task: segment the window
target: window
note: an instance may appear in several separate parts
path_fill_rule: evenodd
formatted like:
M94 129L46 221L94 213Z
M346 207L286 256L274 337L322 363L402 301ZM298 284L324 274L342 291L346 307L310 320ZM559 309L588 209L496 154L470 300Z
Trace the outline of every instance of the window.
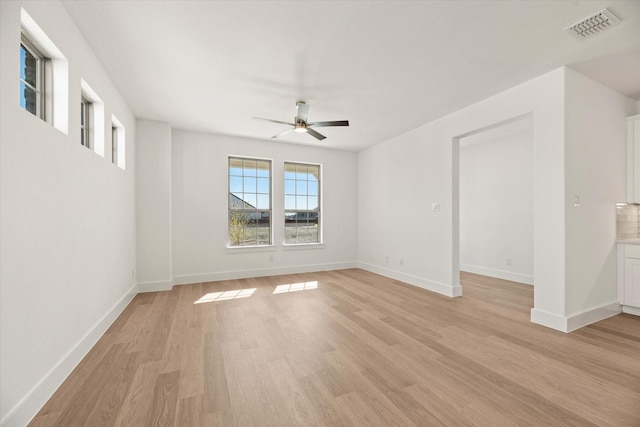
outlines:
M271 160L229 157L229 246L249 246L270 245L272 240L271 219Z
M20 48L20 106L45 121L45 106L44 102L45 84L45 62L47 61L42 52L30 39L23 31Z
M104 103L98 95L84 79L80 79L80 84L81 93L80 102L80 118L79 122L80 130L80 135L79 139L81 145L91 150L102 157L105 157L105 135L106 131L105 120L105 112Z
M320 216L320 165L285 162L284 200L285 244L321 243Z
M81 101L81 145L91 149L92 148L92 132L93 110L92 103L87 100L86 97L82 96Z
M65 134L69 132L69 97L68 62L62 53L29 14L21 7L20 12L21 36L20 48L19 93L19 101L20 107L46 122Z
M118 140L117 129L116 127L112 127L112 133L111 131L112 137L112 163L117 165L118 153Z
M111 159L112 163L124 170L125 168L125 130L122 124L116 117L112 115L111 118Z

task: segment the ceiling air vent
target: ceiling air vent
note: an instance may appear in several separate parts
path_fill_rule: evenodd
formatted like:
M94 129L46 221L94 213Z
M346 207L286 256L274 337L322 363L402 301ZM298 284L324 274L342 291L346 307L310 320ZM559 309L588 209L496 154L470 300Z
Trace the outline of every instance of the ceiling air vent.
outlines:
M606 8L573 24L564 30L580 38L586 38L599 33L615 25L620 22L620 19L614 15L611 11Z

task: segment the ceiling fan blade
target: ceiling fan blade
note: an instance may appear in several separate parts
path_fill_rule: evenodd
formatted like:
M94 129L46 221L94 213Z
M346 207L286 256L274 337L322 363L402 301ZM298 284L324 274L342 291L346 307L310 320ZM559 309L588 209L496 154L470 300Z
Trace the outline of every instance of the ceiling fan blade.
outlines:
M292 126L295 126L295 124L287 122L274 120L270 119L256 117L252 117L252 119L262 120L280 124L284 124Z
M349 121L347 120L344 120L340 121L331 121L313 122L307 123L308 126L321 127L342 126L349 126Z
M294 129L288 129L286 130L281 132L271 137L272 138L278 138L287 134L294 131Z
M319 140L322 140L326 138L325 136L314 130L310 128L307 128L307 133Z
M306 122L308 118L308 114L310 106L306 104L306 103L302 101L298 101L296 104L297 111L297 115L298 120L305 122Z

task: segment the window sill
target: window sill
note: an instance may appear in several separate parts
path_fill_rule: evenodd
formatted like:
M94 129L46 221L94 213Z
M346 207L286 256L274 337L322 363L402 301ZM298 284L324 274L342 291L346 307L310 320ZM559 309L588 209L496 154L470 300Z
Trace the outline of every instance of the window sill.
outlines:
M273 252L277 249L275 245L262 245L260 246L226 246L226 253L229 254L247 253L260 252Z
M300 244L283 244L283 250L287 251L288 250L303 250L324 249L326 244L322 243L302 243Z

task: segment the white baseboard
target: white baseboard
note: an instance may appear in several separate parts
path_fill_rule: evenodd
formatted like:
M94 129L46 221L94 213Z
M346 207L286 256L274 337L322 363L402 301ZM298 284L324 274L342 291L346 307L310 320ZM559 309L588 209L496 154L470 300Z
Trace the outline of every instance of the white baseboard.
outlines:
M132 286L125 294L99 321L89 329L86 333L20 401L0 422L0 427L21 427L27 425L85 356L132 300L136 294L136 286Z
M171 290L173 286L171 280L167 280L165 281L143 282L137 284L137 292L140 293L152 292L163 291L167 291Z
M622 310L624 313L631 314L635 315L640 316L640 308L631 306L628 306L624 305L623 307L622 305Z
M510 271L494 269L485 267L465 264L460 264L460 270L462 271L496 278L531 285L535 284L533 275L529 275Z
M566 318L562 316L542 310L534 308L532 308L530 312L530 321L537 324L553 329L563 332L568 332Z
M569 332L576 330L580 328L618 314L621 313L621 307L620 303L616 301L616 302L607 303L595 308L572 315L567 318L567 328Z
M248 278L280 275L306 273L321 271L339 270L353 268L357 268L357 261L349 262L322 264L316 264L280 267L257 269L229 271L210 273L183 275L178 275L174 277L172 282L177 285L239 279Z
M358 264L358 268L378 274L390 278L404 282L409 284L415 286L450 297L458 297L462 295L462 287L458 285L456 286L452 286L442 283L425 279L415 276L367 263L359 262Z
M620 313L621 309L619 302L611 302L589 310L569 316L563 316L541 310L535 308L531 309L531 322L567 333Z

